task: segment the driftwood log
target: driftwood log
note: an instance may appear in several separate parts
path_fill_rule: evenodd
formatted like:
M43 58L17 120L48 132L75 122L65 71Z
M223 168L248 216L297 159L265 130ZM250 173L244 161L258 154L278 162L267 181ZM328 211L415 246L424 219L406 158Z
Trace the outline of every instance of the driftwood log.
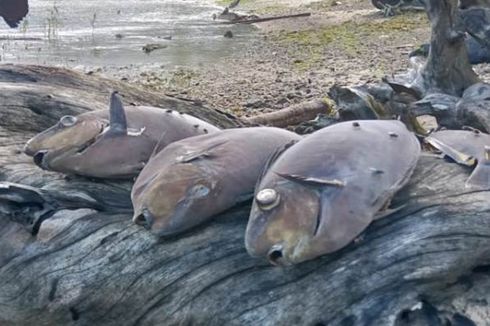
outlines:
M259 115L250 117L244 120L251 124L265 125L279 127L285 127L297 125L303 122L315 119L320 114L328 114L332 109L332 105L326 101L322 100L315 100L293 105L284 109L268 113L264 113Z
M234 119L208 108L145 92L120 83L81 75L65 70L36 67L2 66L0 72L0 180L32 186L40 190L12 191L10 198L0 189L0 325L329 325L484 325L490 318L490 192L465 190L464 183L469 174L468 169L436 157L423 156L409 185L398 194L391 205L404 207L394 214L376 222L354 243L338 253L288 268L271 267L267 262L248 257L244 247L244 234L250 205L237 207L219 216L213 221L178 237L159 239L132 223L129 196L130 182L105 182L41 171L20 151L25 141L63 115L106 106L107 89L116 88L130 100L184 110L225 127L240 125ZM50 211L33 231L29 215Z

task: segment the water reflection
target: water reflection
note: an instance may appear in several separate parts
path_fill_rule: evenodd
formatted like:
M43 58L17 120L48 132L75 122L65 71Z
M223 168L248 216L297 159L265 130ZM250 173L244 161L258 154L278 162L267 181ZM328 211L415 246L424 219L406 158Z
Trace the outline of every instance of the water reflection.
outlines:
M211 15L221 10L210 1L198 0L64 0L30 0L30 14L18 30L7 29L6 25L0 25L0 61L71 66L121 66L131 64L195 65L216 62L221 58L244 48L253 36L254 26L220 26L213 23ZM145 54L141 48L148 43L165 44L165 48ZM231 39L224 38L223 34L231 28L235 37ZM171 40L166 39L171 36Z

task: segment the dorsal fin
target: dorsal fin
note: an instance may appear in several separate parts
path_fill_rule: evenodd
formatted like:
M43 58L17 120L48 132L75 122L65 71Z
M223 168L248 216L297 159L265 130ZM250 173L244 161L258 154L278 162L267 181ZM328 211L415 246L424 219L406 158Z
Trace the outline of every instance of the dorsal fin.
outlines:
M117 91L115 91L111 94L110 103L110 127L109 131L112 133L127 133L127 122L125 113L122 101Z

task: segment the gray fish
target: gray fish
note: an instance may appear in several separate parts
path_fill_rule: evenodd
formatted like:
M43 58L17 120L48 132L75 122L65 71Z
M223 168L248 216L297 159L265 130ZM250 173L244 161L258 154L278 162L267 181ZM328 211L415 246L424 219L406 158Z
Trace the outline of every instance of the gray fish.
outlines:
M313 133L282 153L270 164L256 188L254 200L246 232L245 242L247 250L252 256L267 257L272 264L281 265L294 264L341 249L355 239L375 218L388 215L385 211L382 215L379 211L387 207L392 197L409 179L416 165L420 152L420 145L416 137L399 121L364 120L360 121L338 123Z
M29 140L24 150L27 155L33 156L34 162L43 169L98 178L130 178L135 176L139 173L153 153L178 140L189 137L219 131L217 127L194 117L174 111L145 106L124 108L120 98L115 91L111 96L110 111L101 110L85 113L78 116L65 116L55 125Z
M268 127L228 129L217 133L189 138L173 143L151 158L135 182L132 192L132 200L135 211L133 221L148 228L156 235L169 235L181 232L201 223L235 205L252 197L255 184L268 158L276 149L292 141L298 141L301 137L286 130Z
M486 189L490 188L490 135L476 130L444 130L435 132L426 138L426 142L428 143L456 162L468 166L476 166L472 173L466 182L466 187L472 187Z

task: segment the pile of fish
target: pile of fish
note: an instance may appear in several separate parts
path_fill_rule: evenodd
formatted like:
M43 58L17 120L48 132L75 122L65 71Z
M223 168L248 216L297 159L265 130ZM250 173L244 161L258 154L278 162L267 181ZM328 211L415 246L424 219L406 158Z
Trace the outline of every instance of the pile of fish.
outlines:
M150 107L124 107L120 95L112 93L109 111L94 111L76 116L65 116L54 126L34 137L25 145L25 153L32 156L36 164L43 169L97 178L136 178L131 195L134 211L133 221L159 236L168 236L182 233L207 221L229 208L253 198L253 202L245 237L245 246L250 255L267 258L274 265L291 265L339 250L355 240L376 219L391 214L390 200L409 180L416 166L421 150L419 139L399 120L363 120L337 123L304 137L282 129L267 127L242 128L222 130L194 117L173 111ZM432 133L425 141L435 149L458 163L476 167L467 182L467 187L490 188L490 135L474 130L445 130Z

